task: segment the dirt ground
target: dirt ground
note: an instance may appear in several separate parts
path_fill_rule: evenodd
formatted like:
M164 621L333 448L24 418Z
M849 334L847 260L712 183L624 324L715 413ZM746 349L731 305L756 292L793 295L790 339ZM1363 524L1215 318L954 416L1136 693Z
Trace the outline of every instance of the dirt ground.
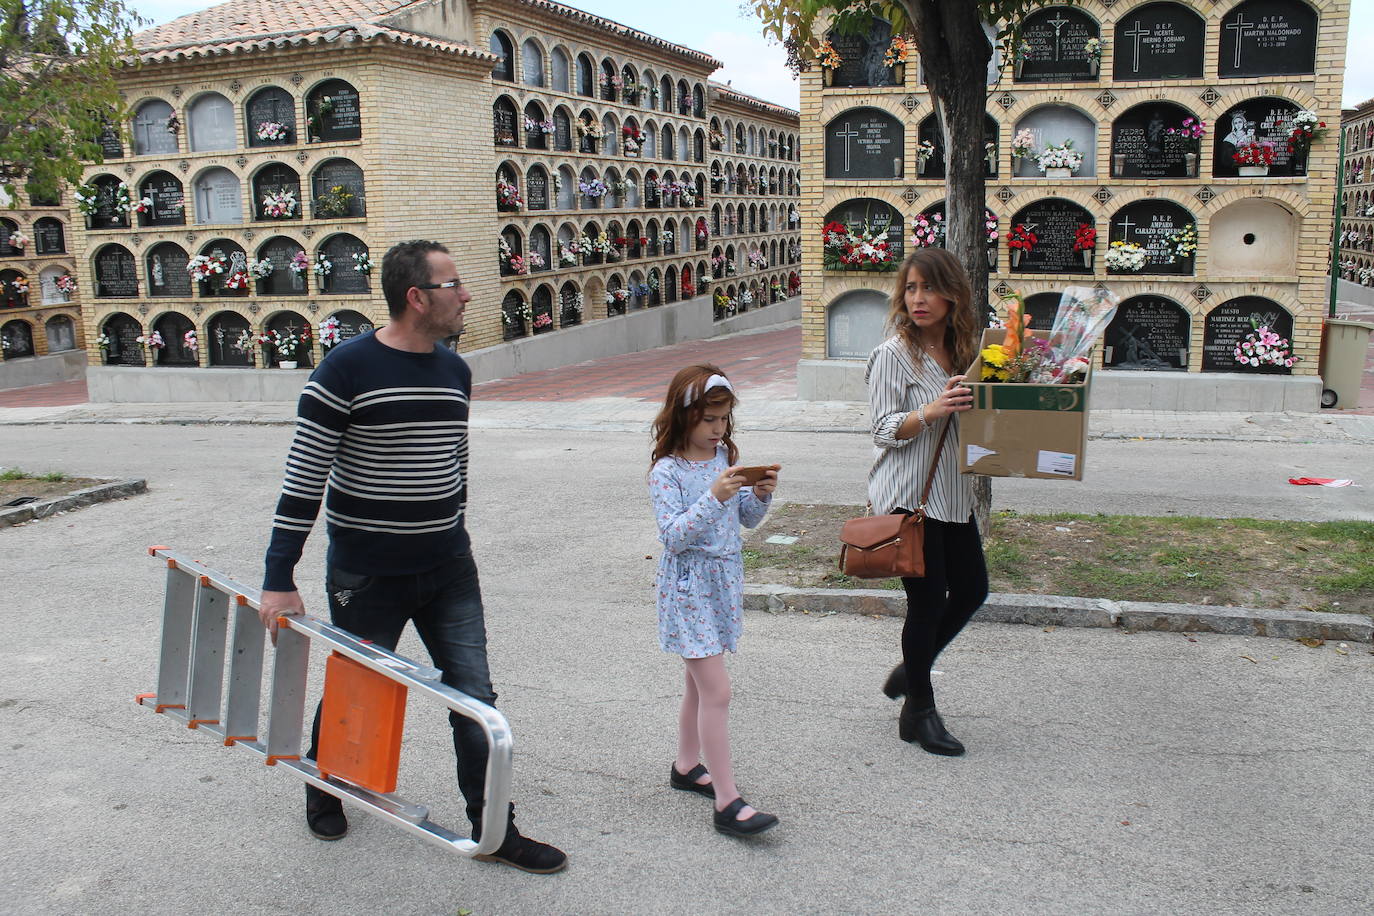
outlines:
M0 507L20 497L32 496L41 501L59 497L71 492L95 486L108 481L98 479L84 478L67 478L57 481L50 481L27 477L12 480L0 478Z

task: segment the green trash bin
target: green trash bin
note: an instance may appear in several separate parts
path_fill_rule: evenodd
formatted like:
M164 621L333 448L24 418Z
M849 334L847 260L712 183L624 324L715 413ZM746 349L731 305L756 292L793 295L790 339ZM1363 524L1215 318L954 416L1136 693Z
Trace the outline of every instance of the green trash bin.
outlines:
M1329 318L1324 321L1322 345L1319 363L1319 373L1323 381L1321 407L1355 408L1359 406L1362 378L1374 324L1349 320Z

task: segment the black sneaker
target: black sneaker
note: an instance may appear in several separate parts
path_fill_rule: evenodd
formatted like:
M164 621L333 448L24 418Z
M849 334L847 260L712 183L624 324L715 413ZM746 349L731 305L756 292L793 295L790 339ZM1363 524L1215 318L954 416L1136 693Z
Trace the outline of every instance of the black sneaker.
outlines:
M348 833L348 823L338 798L311 785L306 785L306 819L309 830L318 839L328 841L340 840Z
M475 855L475 859L486 862L499 862L527 872L538 874L550 874L565 870L568 860L566 854L552 845L522 837L512 824L503 843L494 853Z

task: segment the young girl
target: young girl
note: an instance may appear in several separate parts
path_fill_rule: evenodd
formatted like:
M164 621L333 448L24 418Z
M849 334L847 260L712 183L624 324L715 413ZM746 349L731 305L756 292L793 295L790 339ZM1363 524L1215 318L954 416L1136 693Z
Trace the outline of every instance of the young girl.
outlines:
M779 465L773 465L762 480L748 488L736 465L738 450L732 439L735 396L730 381L715 366L697 365L681 370L673 379L653 427L654 442L649 485L663 549L657 577L657 603L661 649L683 655L686 668L685 692L679 718L678 753L670 773L670 786L715 798L714 829L733 836L754 836L778 824L776 816L756 811L745 803L735 785L730 756L727 716L731 688L722 653L735 650L740 632L743 579L740 524L754 527L763 520L777 484ZM703 752L710 771L698 763Z

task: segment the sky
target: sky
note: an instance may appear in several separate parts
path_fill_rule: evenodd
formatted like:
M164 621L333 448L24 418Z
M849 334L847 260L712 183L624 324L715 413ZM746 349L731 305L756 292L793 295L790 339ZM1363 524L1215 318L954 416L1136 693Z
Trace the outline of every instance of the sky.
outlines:
M745 0L693 0L688 6L675 3L646 3L642 0L575 0L569 5L711 55L725 64L712 79L731 83L736 89L794 109L798 107L799 85L785 66L785 54L781 46L762 37L760 23ZM1342 105L1349 108L1374 97L1374 55L1366 50L1374 47L1374 0L1352 0L1347 64ZM156 25L197 9L216 4L182 0L131 0L131 7Z

